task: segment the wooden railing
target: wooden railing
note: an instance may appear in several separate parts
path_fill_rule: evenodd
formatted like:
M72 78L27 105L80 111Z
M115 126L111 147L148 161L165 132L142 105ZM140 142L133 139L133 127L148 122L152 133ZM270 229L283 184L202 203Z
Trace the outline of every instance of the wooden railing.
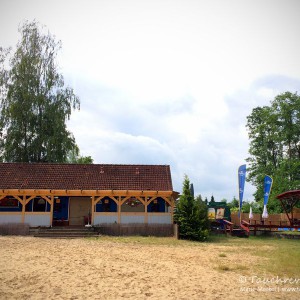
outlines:
M250 231L250 227L249 229L250 224L244 220L242 220L241 223L241 225L240 225L242 229L246 231L249 236Z

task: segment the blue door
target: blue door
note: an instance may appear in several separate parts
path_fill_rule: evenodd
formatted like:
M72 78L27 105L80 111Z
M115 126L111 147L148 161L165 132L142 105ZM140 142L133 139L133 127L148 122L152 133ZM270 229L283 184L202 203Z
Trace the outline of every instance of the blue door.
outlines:
M53 222L56 223L62 222L63 223L69 220L69 197L55 197L54 200L53 218Z

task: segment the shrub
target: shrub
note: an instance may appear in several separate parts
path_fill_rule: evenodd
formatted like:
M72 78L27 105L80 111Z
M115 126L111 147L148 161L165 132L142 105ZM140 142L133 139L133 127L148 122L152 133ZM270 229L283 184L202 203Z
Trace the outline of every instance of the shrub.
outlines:
M207 207L205 203L199 198L195 200L190 189L190 183L189 178L185 174L183 185L183 191L176 205L176 208L174 216L174 220L178 223L179 227L179 238L191 240L204 241L206 240L209 234L209 224L207 216Z

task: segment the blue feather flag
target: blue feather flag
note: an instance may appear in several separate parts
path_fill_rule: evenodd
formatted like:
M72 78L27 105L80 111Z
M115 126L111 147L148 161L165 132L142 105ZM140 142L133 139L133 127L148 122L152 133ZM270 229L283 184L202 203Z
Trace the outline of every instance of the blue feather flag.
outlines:
M243 198L244 190L246 175L246 165L241 165L238 169L238 174L239 192L239 217L241 213L241 210L243 202Z
M271 177L267 175L266 175L264 179L264 206L263 211L262 218L268 218L267 205L269 198L270 192L271 194L272 183L273 181Z

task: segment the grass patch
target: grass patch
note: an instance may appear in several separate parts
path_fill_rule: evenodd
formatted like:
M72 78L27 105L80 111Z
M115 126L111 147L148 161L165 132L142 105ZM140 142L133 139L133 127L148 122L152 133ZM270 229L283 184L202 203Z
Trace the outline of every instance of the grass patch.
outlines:
M220 271L244 271L250 269L247 266L243 265L233 265L229 266L224 264L220 264L214 269L216 269Z
M225 235L220 235L211 233L208 238L207 242L210 243L228 243L230 238ZM234 237L230 237L231 240Z
M234 268L235 270L244 271L249 269L250 268L245 265L236 265Z
M226 257L228 256L224 253L220 253L219 256L220 257Z
M218 265L217 268L217 270L222 271L230 271L231 269L229 266L225 265Z
M300 231L278 231L278 234L287 235L300 235Z
M247 239L236 238L228 237L226 242L221 244L224 246L234 246L238 247L239 251L244 251L256 256L261 257L262 259L261 263L256 267L258 272L266 273L265 272L273 274L277 276L299 277L300 255L300 240L288 239L279 239L275 237L258 236L258 237L251 236Z
M200 246L204 244L196 241L178 240L176 238L172 237L168 237L140 236L103 236L105 235L95 238L86 238L92 240L96 240L100 242L105 242L120 243L124 244L143 245L150 245L148 246L154 245L161 246L159 245L170 246L183 246L181 247L190 246Z
M273 247L269 249L259 249L255 250L256 255L266 258L268 258L268 263L264 267L266 271L270 272L279 276L285 276L292 277L299 276L300 254L299 247L300 249L300 241L298 240L271 238L266 239L266 244Z

